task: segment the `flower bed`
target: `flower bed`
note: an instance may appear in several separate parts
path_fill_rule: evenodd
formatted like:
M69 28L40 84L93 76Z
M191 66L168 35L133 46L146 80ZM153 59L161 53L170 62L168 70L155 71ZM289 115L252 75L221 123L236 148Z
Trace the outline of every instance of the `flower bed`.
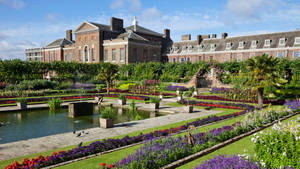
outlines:
M285 104L287 107L293 110L295 110L300 109L300 101L298 100L290 100L292 101L287 101Z
M216 169L223 169L227 168L234 169L238 169L242 168L249 169L260 169L259 163L258 165L257 162L254 162L235 155L233 156L228 157L227 155L218 155L220 156L215 156L213 159L207 160L203 163L200 165L195 167L194 169L209 169L207 168Z
M165 90L170 91L177 91L178 88L180 91L186 91L189 89L183 86L167 86L165 89Z
M242 104L226 103L219 102L217 103L206 102L191 100L182 100L178 102L181 104L187 105L200 106L209 107L218 108L222 108L235 109L239 109L252 110L256 107L246 104Z
M222 94L230 90L230 88L225 88L221 87L223 88L212 88L211 93L218 94Z
M252 122L250 122L245 118L242 123L238 122L230 126L224 126L221 128L214 129L209 131L205 133L198 133L189 138L193 138L193 141L186 136L169 137L166 139L159 138L155 138L144 143L144 146L136 150L136 152L129 155L125 158L112 164L113 168L117 168L119 169L124 168L128 169L145 168L145 169L160 168L173 162L211 147L219 143L221 143L227 140L253 130L252 126ZM263 124L267 124L274 121L293 113L292 111L288 110L285 112L277 111L274 118L274 110L257 112L257 117L264 118L269 118L261 123ZM261 125L255 125L254 129L260 129Z
M195 98L200 99L206 100L210 100L227 101L232 101L236 102L249 103L256 103L259 101L255 100L244 100L232 99L226 98L219 96L209 96L202 95L198 96L195 96ZM283 100L264 100L263 103L266 104L279 105L283 105L285 101Z
M127 100L128 99L141 100L146 101L150 99L150 97L146 96L142 96L130 95L126 95ZM118 98L120 94L106 94L104 95L101 96L109 97Z
M82 157L97 153L102 152L124 146L143 141L155 137L166 136L172 133L177 133L186 130L188 126L193 125L197 127L222 120L238 116L247 112L246 110L240 112L228 114L229 115L215 116L215 115L193 121L184 125L173 128L162 130L157 130L149 133L141 134L137 136L131 136L133 137L126 136L121 139L108 139L94 142L87 146L83 146L79 148L75 148L67 151L58 151L58 153L54 152L52 155L44 157L45 156L40 156L31 160L25 158L22 163L15 162L11 165L7 166L7 169L11 169L13 165L14 166L18 166L20 168L27 168L25 167L32 168L36 167L38 168L52 165Z

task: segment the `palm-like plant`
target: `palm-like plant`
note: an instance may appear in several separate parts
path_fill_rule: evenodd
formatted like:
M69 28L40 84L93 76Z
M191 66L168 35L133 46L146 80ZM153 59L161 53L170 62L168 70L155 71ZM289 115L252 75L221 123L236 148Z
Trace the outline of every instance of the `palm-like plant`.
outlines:
M263 56L257 56L247 60L246 63L246 68L247 72L245 74L247 75L247 79L244 84L245 87L250 87L253 89L258 91L258 107L262 109L263 103L264 87L269 86L277 86L283 83L285 83L285 79L280 78L279 73L280 72L276 71L276 66L277 66L279 62L278 58L273 57L266 54L261 55Z
M97 77L96 75L96 80L103 81L105 81L107 90L107 94L109 94L109 89L111 84L113 84L113 82L119 78L119 66L114 64L108 63L103 63L100 68Z

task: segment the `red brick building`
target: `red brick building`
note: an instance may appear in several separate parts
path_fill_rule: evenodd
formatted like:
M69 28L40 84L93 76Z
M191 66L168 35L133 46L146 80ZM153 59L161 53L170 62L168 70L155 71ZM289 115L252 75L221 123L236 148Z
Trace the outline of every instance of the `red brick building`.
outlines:
M300 57L300 30L295 31L253 35L246 36L228 37L228 33L223 33L221 38L217 38L217 34L209 35L198 35L196 40L191 40L191 35L183 35L180 42L174 42L167 55L169 62L190 62L194 63L200 61L210 61L214 60L220 62L231 61L235 60L240 61L246 60L251 57L261 55L265 53L270 55L274 57L282 58L295 59Z
M167 61L166 55L161 55L166 52L167 46L172 43L170 36L170 30L166 29L164 30L164 34L161 34L138 25L136 18L134 20L131 26L124 28L122 19L112 17L110 21L110 25L106 25L97 23L84 21L75 29L66 31L66 38L57 39L46 46L40 49L42 56L42 61L46 62L59 61L74 61L86 63L111 62L118 64L123 64L143 62L148 62L152 61L157 62ZM75 36L75 40L73 40L73 32ZM31 56L31 54L27 54L25 55Z

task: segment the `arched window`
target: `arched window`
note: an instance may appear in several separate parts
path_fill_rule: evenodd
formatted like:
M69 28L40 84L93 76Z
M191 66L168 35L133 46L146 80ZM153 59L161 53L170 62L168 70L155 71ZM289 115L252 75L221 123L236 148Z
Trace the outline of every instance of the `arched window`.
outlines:
M84 50L84 54L85 62L88 62L89 60L89 51L88 46L85 46Z

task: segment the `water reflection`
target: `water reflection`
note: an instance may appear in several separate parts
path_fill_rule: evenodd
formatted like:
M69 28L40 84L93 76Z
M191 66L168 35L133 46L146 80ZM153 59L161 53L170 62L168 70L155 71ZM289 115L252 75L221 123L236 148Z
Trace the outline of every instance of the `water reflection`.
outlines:
M98 111L96 107L93 115L89 116L83 116L72 118L68 118L68 109L60 109L56 111L41 110L25 111L6 113L0 113L0 122L7 125L0 126L0 144L10 142L22 140L39 137L68 132L76 131L95 127L99 127L99 118L101 115L101 107ZM137 115L133 115L129 113L129 110L125 109L118 108L114 108L116 115L114 119L115 124L120 123L136 120L138 115L140 119L145 119L151 117L155 117L149 113L151 112L138 111Z

